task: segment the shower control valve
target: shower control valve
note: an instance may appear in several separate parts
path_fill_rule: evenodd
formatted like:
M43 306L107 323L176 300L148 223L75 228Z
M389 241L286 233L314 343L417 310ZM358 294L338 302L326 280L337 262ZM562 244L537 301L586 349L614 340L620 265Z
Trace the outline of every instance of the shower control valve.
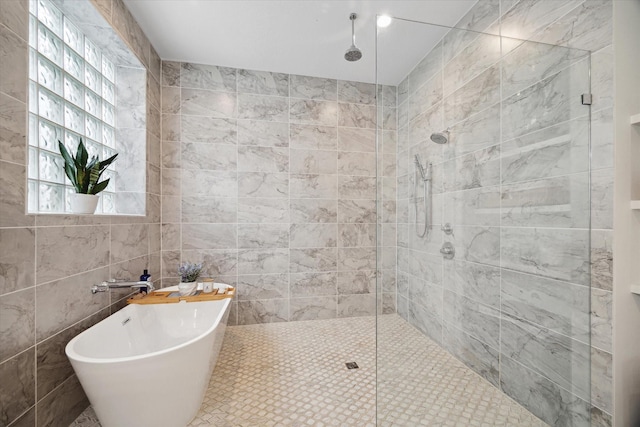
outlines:
M451 243L449 242L445 242L440 250L440 252L446 260L447 259L453 259L455 255L455 249Z
M441 231L443 231L446 235L450 235L453 234L453 228L450 223L447 223L442 226L441 227Z

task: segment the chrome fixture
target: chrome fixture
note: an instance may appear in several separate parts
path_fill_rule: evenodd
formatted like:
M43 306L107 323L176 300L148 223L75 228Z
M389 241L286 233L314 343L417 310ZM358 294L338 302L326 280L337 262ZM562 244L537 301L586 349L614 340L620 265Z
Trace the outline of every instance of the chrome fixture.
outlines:
M433 133L430 137L430 139L434 142L438 144L446 144L449 140L450 132L448 128L446 131Z
M357 13L351 13L349 17L352 23L352 43L345 53L344 57L347 61L354 62L360 60L362 57L362 53L359 48L355 47L355 34L354 23L357 18Z
M452 235L453 233L453 229L450 223L447 223L442 226L441 227L441 231L442 231L447 235Z
M449 242L445 242L442 246L440 250L440 252L446 260L447 259L453 259L455 255L455 249L453 245Z
M105 292L109 290L109 289L124 288L141 289L146 288L146 292L149 293L155 289L151 281L116 281L114 278L92 286L91 289L92 294L100 292Z
M417 153L414 157L414 161L418 171L419 171L423 182L423 205L425 213L424 218L424 227L421 232L418 227L418 205L417 194L414 194L414 199L416 222L416 232L419 237L423 237L428 234L430 218L431 205L430 201L431 192L432 164L430 163L424 168ZM417 193L417 178L414 182L414 192Z

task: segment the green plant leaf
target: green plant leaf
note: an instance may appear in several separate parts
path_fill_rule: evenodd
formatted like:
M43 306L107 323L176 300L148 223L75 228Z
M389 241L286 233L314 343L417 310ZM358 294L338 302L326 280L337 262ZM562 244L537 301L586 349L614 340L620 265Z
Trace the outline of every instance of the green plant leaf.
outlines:
M80 140L77 151L76 158L76 165L80 168L86 169L86 167L88 159L88 153L83 143L82 138L80 138Z
M70 180L76 191L77 192L79 192L79 188L76 175L75 173L75 169L72 164L66 163L65 164L65 172L67 176Z
M75 163L72 157L64 145L61 141L58 141L59 150L64 159L67 164L73 164Z
M101 172L107 167L115 160L118 155L118 153L115 154L102 162L100 162L100 166Z
M92 167L89 169L89 181L87 191L88 194L94 194L93 189L99 178L100 177L99 162L98 163L94 163Z
M94 165L99 164L99 160L97 156L92 156L92 157L89 163L86 167L87 170L93 169Z
M98 183L93 187L91 193L89 194L97 194L102 191L108 186L110 179L111 178L107 178L107 179Z

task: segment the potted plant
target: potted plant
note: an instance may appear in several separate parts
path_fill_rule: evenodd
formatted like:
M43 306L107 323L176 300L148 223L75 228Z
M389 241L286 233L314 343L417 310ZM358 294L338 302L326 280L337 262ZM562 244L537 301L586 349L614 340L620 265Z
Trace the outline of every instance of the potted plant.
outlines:
M185 296L192 295L196 293L197 289L197 283L196 281L199 277L202 270L202 263L196 263L184 262L179 265L178 272L181 278L181 281L178 287L180 295Z
M100 161L98 156L92 156L90 160L88 153L81 138L75 156L70 155L63 143L58 140L60 152L65 162L64 166L65 172L75 189L76 193L72 194L70 199L72 212L82 214L90 214L94 213L99 199L98 193L104 190L108 185L110 178L100 181L101 176L104 171L117 157L117 153L103 161Z

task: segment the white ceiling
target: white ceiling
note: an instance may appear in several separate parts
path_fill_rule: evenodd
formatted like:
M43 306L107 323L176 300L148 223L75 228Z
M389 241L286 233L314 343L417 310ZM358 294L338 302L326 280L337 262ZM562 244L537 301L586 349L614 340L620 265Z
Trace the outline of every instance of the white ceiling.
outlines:
M453 26L477 0L222 0L124 0L126 4L149 38L162 59L295 74L368 82L375 83L376 14L382 14L418 21ZM445 29L396 20L388 28L380 30L379 45L379 83L396 85L445 33ZM357 13L356 28L356 45L364 52L361 61L349 63L342 56L351 43L351 24L349 18L351 12Z

